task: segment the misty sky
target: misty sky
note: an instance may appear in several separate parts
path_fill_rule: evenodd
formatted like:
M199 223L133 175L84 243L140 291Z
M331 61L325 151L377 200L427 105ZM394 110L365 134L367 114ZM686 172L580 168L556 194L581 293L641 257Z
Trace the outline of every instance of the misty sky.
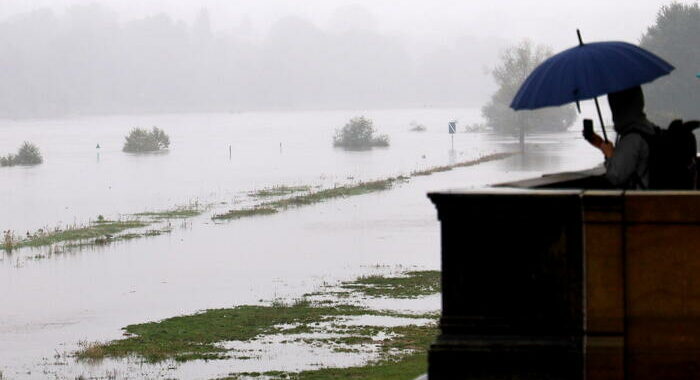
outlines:
M659 8L669 1L619 0L614 3L602 0L574 1L549 0L527 1L505 0L474 1L456 0L179 0L0 0L0 82L0 117L43 116L92 113L233 111L268 108L310 109L356 107L451 106L480 107L496 89L490 73L499 60L499 52L525 39L551 47L555 52L577 44L575 29L580 27L585 41L620 40L636 43L654 21Z
M254 33L262 34L276 21L285 16L294 15L307 18L323 28L340 22L366 24L366 20L352 18L357 12L351 11L358 5L366 9L374 19L368 26L383 32L404 36L417 44L430 43L434 44L449 43L460 35L495 37L510 40L529 38L550 45L558 50L575 43L574 28L581 27L587 40L613 39L637 42L641 32L652 23L659 7L669 1L627 0L609 1L605 0L570 1L562 0L500 0L478 1L451 0L199 0L103 0L99 3L114 9L123 21L165 11L174 18L189 22L203 6L212 14L212 26L215 30L232 31L244 24L250 26ZM38 8L46 7L60 11L71 5L90 3L85 0L1 0L0 5L0 18Z

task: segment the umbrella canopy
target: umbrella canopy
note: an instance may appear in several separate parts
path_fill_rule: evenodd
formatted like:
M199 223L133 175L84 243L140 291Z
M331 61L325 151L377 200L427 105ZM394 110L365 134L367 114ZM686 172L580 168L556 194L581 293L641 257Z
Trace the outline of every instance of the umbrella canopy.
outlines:
M649 82L674 70L672 65L655 55L637 46L623 42L598 42L594 43L581 44L552 56L541 64L532 72L521 86L510 105L514 110L533 109L551 106L556 106L593 98L605 94L622 90Z

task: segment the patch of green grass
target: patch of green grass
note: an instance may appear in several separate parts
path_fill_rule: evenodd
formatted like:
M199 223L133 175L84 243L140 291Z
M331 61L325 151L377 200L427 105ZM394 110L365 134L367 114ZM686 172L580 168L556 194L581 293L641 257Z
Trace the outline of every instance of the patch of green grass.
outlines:
M295 193L308 191L312 188L309 186L291 186L281 185L255 191L249 194L255 197L270 197L283 196Z
M157 322L131 325L124 328L127 338L105 343L94 343L86 346L76 354L79 359L100 359L106 357L123 357L131 355L138 355L150 362L156 362L168 359L183 361L198 359L217 359L229 357L229 352L215 343L226 341L247 341L263 335L278 334L293 334L322 332L321 322L330 322L333 330L337 333L348 335L339 337L316 339L320 343L346 345L340 347L345 349L347 345L365 344L371 341L371 337L388 328L372 326L344 326L341 319L348 316L368 315L407 318L436 318L436 314L425 314L419 315L369 309L359 306L339 304L314 303L302 297L289 305L277 299L268 306L260 305L246 305L223 309L214 309L191 315L174 317ZM280 328L279 325L295 325L291 328ZM420 277L413 274L411 278Z
M112 221L108 220L103 220L98 222L94 222L87 225L71 227L62 230L58 229L51 231L41 229L21 240L14 244L14 249L26 247L42 247L64 242L74 242L91 239L102 238L108 238L125 230L144 227L150 224L137 220Z
M243 209L231 210L221 214L217 214L212 217L213 220L227 220L236 219L253 216L266 215L274 214L278 212L278 210L274 208L262 206L257 207Z
M440 287L441 275L439 271L410 271L401 276L391 277L376 275L361 277L353 281L341 283L342 288L361 293L366 296L375 297L402 298L417 298L440 292Z
M448 171L455 168L472 166L491 161L503 159L514 155L514 153L496 153L494 154L487 155L475 160L466 161L453 164L449 165L433 167L428 169L415 171L411 172L411 176L426 176L431 175L435 173Z
M218 342L234 340L246 341L260 335L280 332L274 325L296 323L303 325L321 321L329 316L366 314L368 310L360 307L347 305L318 307L302 303L290 305L254 306L247 305L224 309L212 309L197 314L166 319L158 322L130 325L124 328L125 332L133 336L103 344L92 344L89 350L78 351L77 357L81 359L97 359L105 357L123 357L134 354L141 356L151 363L169 359L184 361L198 359L212 359L228 357L226 350L214 344Z

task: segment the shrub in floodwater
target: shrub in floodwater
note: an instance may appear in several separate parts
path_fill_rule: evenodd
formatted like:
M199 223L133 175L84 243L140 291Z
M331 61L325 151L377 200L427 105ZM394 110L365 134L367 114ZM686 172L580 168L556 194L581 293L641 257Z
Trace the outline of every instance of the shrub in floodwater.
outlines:
M389 137L386 135L375 136L376 131L371 120L363 116L353 118L342 128L337 130L333 142L335 146L342 147L348 149L367 149L373 147L385 147L389 145Z
M3 242L2 246L5 251L7 252L11 252L14 248L16 245L16 239L12 231L10 230L5 230L7 231L3 231Z
M151 152L163 150L168 148L170 143L169 136L161 129L154 126L150 132L147 129L135 128L130 131L129 135L125 137L125 142L123 148L123 152Z
M29 142L25 141L19 149L16 155L9 154L3 157L0 157L0 166L30 165L34 165L41 164L43 161L39 148L35 145Z

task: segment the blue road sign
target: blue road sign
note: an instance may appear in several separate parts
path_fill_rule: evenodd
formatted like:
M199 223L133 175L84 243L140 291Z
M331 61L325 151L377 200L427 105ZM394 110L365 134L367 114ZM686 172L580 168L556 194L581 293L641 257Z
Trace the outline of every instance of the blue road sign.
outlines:
M449 129L449 133L452 134L456 133L456 121L450 121L448 124Z

